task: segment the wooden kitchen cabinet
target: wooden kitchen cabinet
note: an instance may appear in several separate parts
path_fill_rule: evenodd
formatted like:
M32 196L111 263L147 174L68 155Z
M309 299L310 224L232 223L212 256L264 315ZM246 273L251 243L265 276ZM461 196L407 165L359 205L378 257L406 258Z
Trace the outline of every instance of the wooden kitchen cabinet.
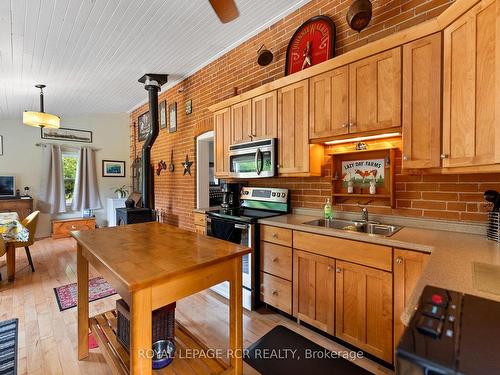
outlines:
M231 145L236 143L247 142L252 140L252 107L251 100L247 100L240 103L231 106Z
M429 258L429 254L414 251L399 249L394 249L394 265L393 269L394 285L394 347L396 347L404 330L404 326L401 320L401 316L407 306L408 301L419 278Z
M441 75L441 34L437 33L404 45L403 50L403 168L413 169L420 168L439 168L441 164Z
M288 314L292 314L292 284L291 282L269 274L261 272L261 282L260 297L261 301L275 307Z
M326 257L299 250L294 250L293 257L293 315L299 319L320 329L330 334L335 335L335 260L331 258Z
M272 91L256 97L252 99L252 128L251 133L254 140L265 138L277 138L278 131L277 126L277 113L278 109L277 102L277 91Z
M481 166L490 165L500 162L500 117L495 117L495 107L498 113L500 89L498 51L500 20L500 14L496 9L495 0L486 0L480 2L444 30L444 49L443 154L443 167Z
M229 148L231 141L231 108L227 107L214 113L214 136L215 176L219 178L229 176Z
M297 83L278 89L278 173L283 176L321 176L321 165L323 158L323 146L319 145L309 145L309 85L308 80L304 80Z
M336 336L390 363L393 361L393 318L392 277L391 273L352 263L336 260L336 267Z
M313 77L309 80L310 92L310 108L309 113L310 117L309 132L309 138L313 141L340 135L348 134L349 130L348 124L349 120L349 69L347 65Z
M398 47L355 62L349 65L349 78L350 82L349 91L350 125L350 133L375 132L385 129L389 129L401 126L401 48Z

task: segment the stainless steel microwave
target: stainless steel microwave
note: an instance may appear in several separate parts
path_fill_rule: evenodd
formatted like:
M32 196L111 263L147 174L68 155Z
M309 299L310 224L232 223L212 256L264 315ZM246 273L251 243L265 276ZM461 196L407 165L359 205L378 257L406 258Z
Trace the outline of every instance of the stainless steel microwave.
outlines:
M276 175L277 143L277 138L270 138L242 143L230 146L229 151L229 157L230 177L239 178L255 178L272 177Z

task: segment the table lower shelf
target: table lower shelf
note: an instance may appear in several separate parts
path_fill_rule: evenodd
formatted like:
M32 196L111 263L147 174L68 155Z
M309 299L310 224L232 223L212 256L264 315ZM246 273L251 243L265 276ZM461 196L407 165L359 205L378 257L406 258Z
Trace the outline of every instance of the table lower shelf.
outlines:
M177 353L182 353L207 350L207 346L203 343L178 322L176 321L175 333L176 351L176 356L170 365L160 370L153 370L153 374L165 375L170 374L174 375L185 374L221 374L230 367L221 359L213 358L181 358L177 357ZM129 365L130 363L129 354L116 338L116 332L117 320L115 310L104 313L89 319L89 325L94 336L107 362L110 366L113 373L122 375L129 374Z

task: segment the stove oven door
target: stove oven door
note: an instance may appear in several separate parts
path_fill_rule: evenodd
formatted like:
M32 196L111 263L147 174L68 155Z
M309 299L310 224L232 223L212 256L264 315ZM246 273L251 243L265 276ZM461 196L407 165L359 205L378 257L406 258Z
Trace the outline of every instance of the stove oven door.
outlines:
M255 225L221 218L207 217L207 235L254 249L253 237ZM253 253L242 256L242 265L243 305L246 309L251 310L253 305L253 295L255 288L253 284L255 279L253 273ZM214 287L213 290L229 299L229 283L225 282Z

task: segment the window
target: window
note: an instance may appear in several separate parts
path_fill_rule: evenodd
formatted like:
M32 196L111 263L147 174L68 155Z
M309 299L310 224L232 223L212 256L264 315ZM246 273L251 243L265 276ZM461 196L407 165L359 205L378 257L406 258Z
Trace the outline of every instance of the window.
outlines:
M62 153L63 172L64 184L66 204L70 206L72 202L75 183L77 166L78 162L78 154L72 153Z

